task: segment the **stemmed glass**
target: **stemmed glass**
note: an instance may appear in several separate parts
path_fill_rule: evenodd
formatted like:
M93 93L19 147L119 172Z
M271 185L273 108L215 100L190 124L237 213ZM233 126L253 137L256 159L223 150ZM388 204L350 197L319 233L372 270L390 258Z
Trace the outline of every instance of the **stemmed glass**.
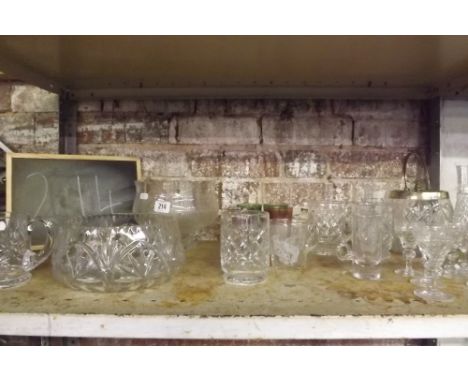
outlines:
M468 230L468 165L456 165L458 190L456 202L453 215L453 221L455 229L458 233L456 239L458 243L457 248L450 253L444 268L444 276L448 278L454 278L458 277L468 279L468 253L467 240L468 238L466 233Z
M448 254L453 249L453 232L449 224L434 226L421 223L413 226L413 233L417 244L423 256L424 273L423 277L418 279L416 283L417 287L414 292L415 295L429 302L449 302L453 300L453 296L446 293L439 289L438 280L441 276L443 271L443 264Z

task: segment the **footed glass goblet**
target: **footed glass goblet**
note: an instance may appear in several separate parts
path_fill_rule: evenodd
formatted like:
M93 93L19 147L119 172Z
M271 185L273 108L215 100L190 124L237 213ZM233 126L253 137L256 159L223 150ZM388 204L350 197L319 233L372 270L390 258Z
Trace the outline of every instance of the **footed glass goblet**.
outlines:
M423 257L424 273L423 277L416 282L417 287L414 292L415 295L429 302L450 302L454 297L439 289L438 281L442 274L444 262L449 252L453 249L452 235L449 224L438 226L430 226L422 224L418 224L413 229L414 237Z

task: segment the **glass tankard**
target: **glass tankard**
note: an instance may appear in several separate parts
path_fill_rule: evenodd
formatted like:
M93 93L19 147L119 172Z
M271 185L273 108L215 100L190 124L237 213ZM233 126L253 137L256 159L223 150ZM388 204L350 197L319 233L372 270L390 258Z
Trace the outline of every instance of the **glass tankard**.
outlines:
M387 222L388 216L385 203L379 202L364 202L354 204L352 214L352 240L351 250L352 272L353 277L360 279L377 280L381 278L380 264L387 255L389 249L389 245L387 232L388 228Z
M326 201L322 202L311 203L309 214L309 239L307 244L309 252L312 254L322 256L332 256L336 255L340 249L349 239L351 224L351 209L349 203L341 201Z

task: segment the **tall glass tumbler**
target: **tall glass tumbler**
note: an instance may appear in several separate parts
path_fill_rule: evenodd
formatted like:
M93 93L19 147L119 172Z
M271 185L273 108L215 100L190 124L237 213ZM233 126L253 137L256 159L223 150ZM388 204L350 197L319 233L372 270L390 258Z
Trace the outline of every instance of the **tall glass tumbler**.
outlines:
M380 264L387 254L388 248L388 244L386 241L386 235L387 225L385 221L388 217L385 210L385 206L381 203L359 203L353 206L352 223L352 276L359 279L374 280L379 280L381 277L380 268Z
M251 285L261 283L266 279L270 264L270 231L269 216L268 212L235 209L237 210L226 210L221 212L221 267L224 273L224 278L227 283L239 285Z

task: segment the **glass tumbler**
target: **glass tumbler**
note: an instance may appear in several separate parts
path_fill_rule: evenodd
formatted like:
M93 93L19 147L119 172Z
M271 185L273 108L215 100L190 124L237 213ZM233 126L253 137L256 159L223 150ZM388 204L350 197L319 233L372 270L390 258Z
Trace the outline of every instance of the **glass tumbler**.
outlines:
M306 259L305 247L307 235L307 221L300 219L275 219L270 221L272 261L273 265L277 267L305 267Z
M388 251L388 243L386 240L387 232L387 221L388 217L383 203L359 203L353 206L352 221L352 274L356 279L377 280L381 279L381 275L379 265L386 256Z
M266 278L270 264L270 231L269 216L268 212L235 209L237 210L224 210L221 214L221 267L224 274L224 278L227 283L239 285L251 285L263 282Z

